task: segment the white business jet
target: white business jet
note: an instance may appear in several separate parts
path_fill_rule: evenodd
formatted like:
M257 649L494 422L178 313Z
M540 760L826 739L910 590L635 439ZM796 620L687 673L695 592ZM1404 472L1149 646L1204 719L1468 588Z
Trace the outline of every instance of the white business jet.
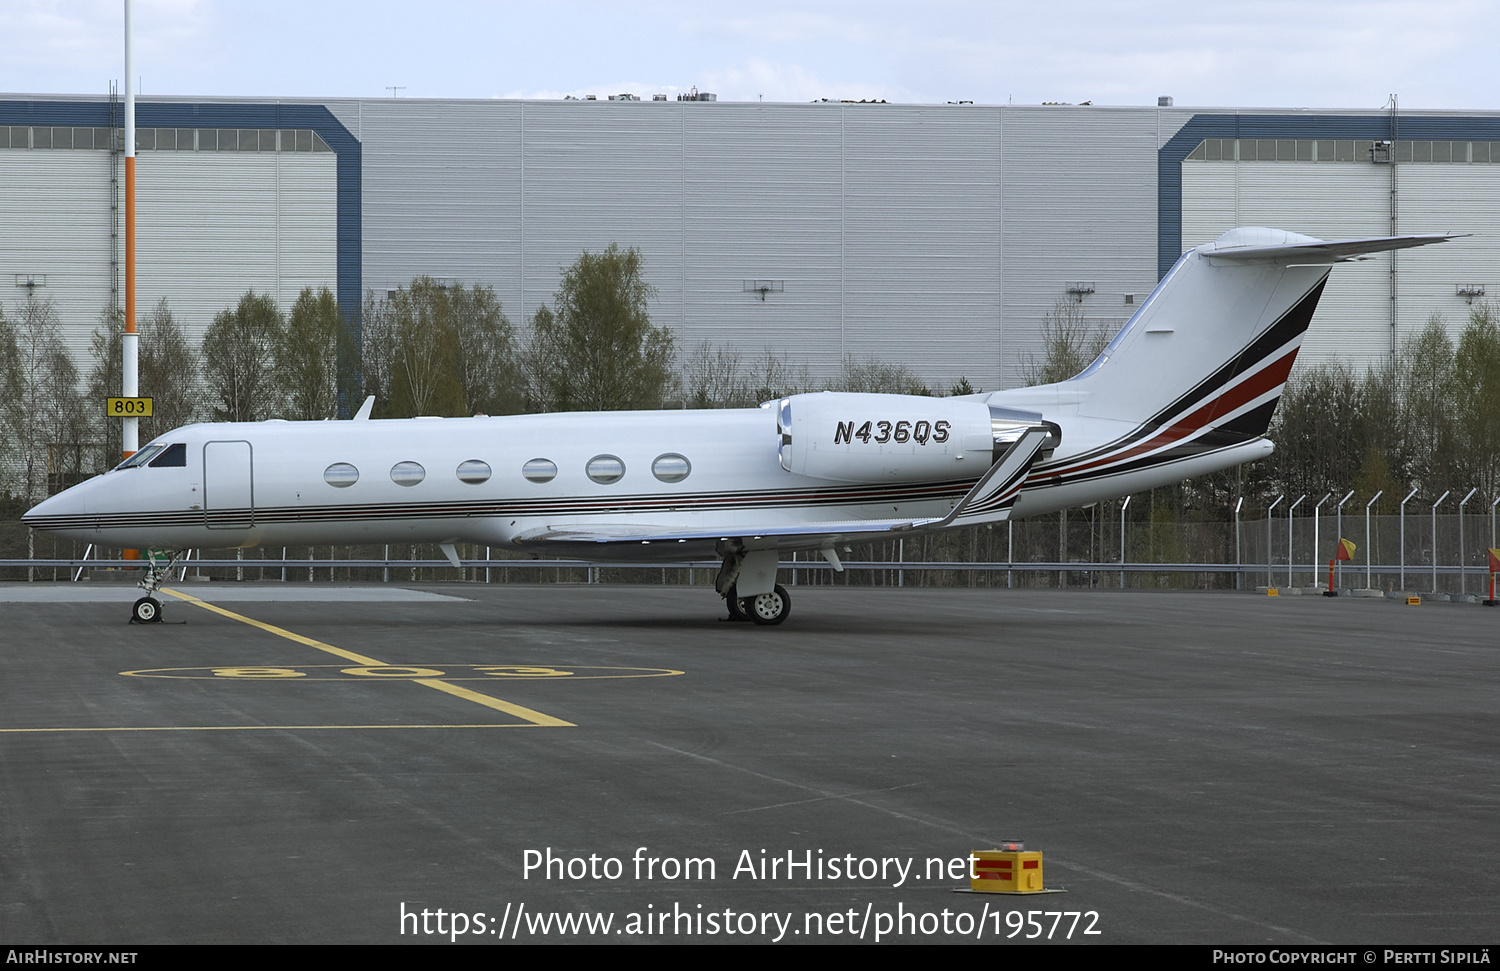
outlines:
M352 421L195 424L161 435L115 469L49 498L23 516L29 526L106 546L177 550L168 566L148 569L132 618L158 621L161 607L154 595L175 560L191 548L377 543L437 543L456 564L456 542L603 561L659 561L712 556L723 561L715 584L733 616L772 626L788 617L791 598L776 581L780 553L818 551L837 571L851 545L1031 516L1149 489L1267 456L1274 446L1263 437L1333 263L1452 238L1424 235L1327 242L1284 231L1242 227L1186 252L1089 368L1057 384L949 398L829 392L798 394L746 410L579 413L449 419L369 420L370 399Z

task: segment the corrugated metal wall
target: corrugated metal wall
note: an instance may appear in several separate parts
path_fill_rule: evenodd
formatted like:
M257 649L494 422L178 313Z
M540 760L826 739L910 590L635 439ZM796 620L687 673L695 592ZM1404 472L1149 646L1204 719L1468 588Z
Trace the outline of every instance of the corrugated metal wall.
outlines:
M1078 306L1086 321L1100 324L1113 335L1136 308L1126 304L1125 294L1133 294L1137 305L1155 285L1157 111L1153 109L1104 109L1061 107L1048 109L1003 109L1004 261L1003 298L1005 303L1003 380L1006 386L1022 385L1028 364L1044 356L1040 335L1043 316L1054 311L1070 283L1092 284L1096 292L1083 297Z
M303 287L335 285L335 208L334 155L327 153L141 152L137 164L137 311L144 317L163 297L191 341L198 341L216 313L233 306L248 289L270 294L287 310ZM46 275L46 285L35 289L36 297L53 301L64 326L64 339L82 375L93 366L89 339L110 301L110 156L106 150L0 150L4 190L0 192L0 286L7 313L27 297L26 288L15 286L15 274ZM117 252L119 301L124 302L123 166L121 162Z
M1212 240L1235 225L1270 225L1327 239L1387 235L1391 228L1391 165L1370 163L1189 161L1183 164L1183 246L1188 247ZM1476 234L1471 238L1435 247L1397 254L1396 333L1398 343L1421 329L1432 314L1442 315L1455 337L1465 323L1470 305L1457 291L1459 284L1486 283L1495 288L1494 269L1500 262L1500 239L1493 231L1500 223L1500 164L1404 163L1397 166L1397 233L1451 232ZM1368 260L1340 266L1333 275L1306 338L1299 363L1306 364L1338 358L1360 369L1388 360L1391 344L1390 254L1380 254Z
M349 100L319 101L358 139L362 286L381 294L421 274L494 288L518 329L555 292L562 267L611 243L639 247L656 294L652 317L673 329L684 353L703 340L735 345L750 359L766 348L809 368L815 380L835 378L846 358L905 363L937 389L965 376L976 388L1015 386L1041 352L1041 324L1074 283L1093 287L1076 305L1086 319L1110 329L1123 322L1156 281L1162 211L1161 151L1198 113L1191 109L1030 106ZM272 291L286 307L303 285L332 283L335 273L335 169L330 153L141 153L141 310L165 294L195 335L248 288ZM9 230L0 246L0 272L49 273L48 293L64 308L79 365L86 367L88 334L108 298L108 155L101 151L1 150L0 216ZM1182 162L1182 245L1196 245L1236 225L1272 225L1326 237L1382 234L1389 230L1389 167L1366 163L1218 162ZM1487 233L1500 219L1500 164L1401 164L1399 230ZM1340 271L1308 336L1306 360L1336 355L1358 362L1378 360L1390 347L1387 256ZM1483 237L1400 257L1399 333L1408 333L1437 310L1457 326L1468 310L1455 285L1483 283L1500 253ZM1226 132L1289 124L1281 115L1235 112ZM1329 115L1332 129L1370 120ZM1321 114L1294 118L1314 130Z
M816 380L833 379L846 359L900 361L938 388L965 376L978 388L1017 384L1025 355L1037 352L1040 321L1074 278L1099 280L1099 295L1086 301L1085 314L1114 324L1129 317L1123 294L1146 294L1154 282L1156 110L1150 109L615 102L418 102L390 99L331 107L365 147L364 283L379 294L421 274L492 286L518 325L552 296L562 267L613 242L640 248L657 295L653 319L672 328L684 350L704 340L737 346L750 358L767 348L809 367ZM766 294L746 290L748 280L771 283Z

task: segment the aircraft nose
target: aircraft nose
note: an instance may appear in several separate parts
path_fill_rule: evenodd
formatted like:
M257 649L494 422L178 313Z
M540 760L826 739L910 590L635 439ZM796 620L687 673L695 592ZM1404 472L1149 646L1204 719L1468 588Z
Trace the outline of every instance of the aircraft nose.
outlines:
M86 504L81 493L81 486L75 486L40 502L21 517L24 524L32 528L47 530L57 530L81 525L78 520L86 511Z

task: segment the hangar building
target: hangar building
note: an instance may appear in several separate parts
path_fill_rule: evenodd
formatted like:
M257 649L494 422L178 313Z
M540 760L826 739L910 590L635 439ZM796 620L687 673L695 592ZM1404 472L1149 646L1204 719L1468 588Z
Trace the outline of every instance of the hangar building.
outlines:
M639 248L657 295L650 310L686 350L702 341L736 345L749 356L767 347L829 379L848 358L904 362L935 388L963 377L985 390L1023 383L1027 362L1040 357L1042 317L1068 301L1089 321L1113 329L1125 320L1182 251L1238 225L1269 225L1327 238L1418 232L1475 233L1471 240L1368 260L1335 275L1307 339L1307 358L1373 363L1437 312L1457 328L1500 264L1500 113L1252 110L1170 107L788 104L630 100L197 100L138 100L138 306L143 314L163 297L194 339L247 289L270 293L287 309L304 286L330 285L347 311L420 275L492 287L518 328L556 289L560 268L613 242ZM89 335L112 300L123 300L123 169L120 107L106 98L0 96L0 300L8 310L34 292L59 308L76 363L87 370Z

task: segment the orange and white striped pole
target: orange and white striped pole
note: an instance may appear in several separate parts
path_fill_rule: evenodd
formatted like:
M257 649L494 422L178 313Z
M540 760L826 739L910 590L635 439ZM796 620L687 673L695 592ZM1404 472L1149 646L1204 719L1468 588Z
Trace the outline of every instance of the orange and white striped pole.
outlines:
M138 336L136 326L135 174L136 150L135 119L135 90L132 43L132 0L124 0L125 82L124 125L125 181L125 297L124 330L122 338L122 396L129 398L138 397ZM138 418L124 417L122 429L122 457L127 458L138 450Z
M135 174L136 150L135 117L135 87L132 44L133 29L131 0L124 0L124 62L125 84L124 125L125 182L125 296L124 329L122 337L122 396L135 399L139 394L138 369L138 336L136 326ZM139 449L138 417L123 418L122 431L122 458L128 458ZM139 558L138 550L126 549L124 559L131 560Z

